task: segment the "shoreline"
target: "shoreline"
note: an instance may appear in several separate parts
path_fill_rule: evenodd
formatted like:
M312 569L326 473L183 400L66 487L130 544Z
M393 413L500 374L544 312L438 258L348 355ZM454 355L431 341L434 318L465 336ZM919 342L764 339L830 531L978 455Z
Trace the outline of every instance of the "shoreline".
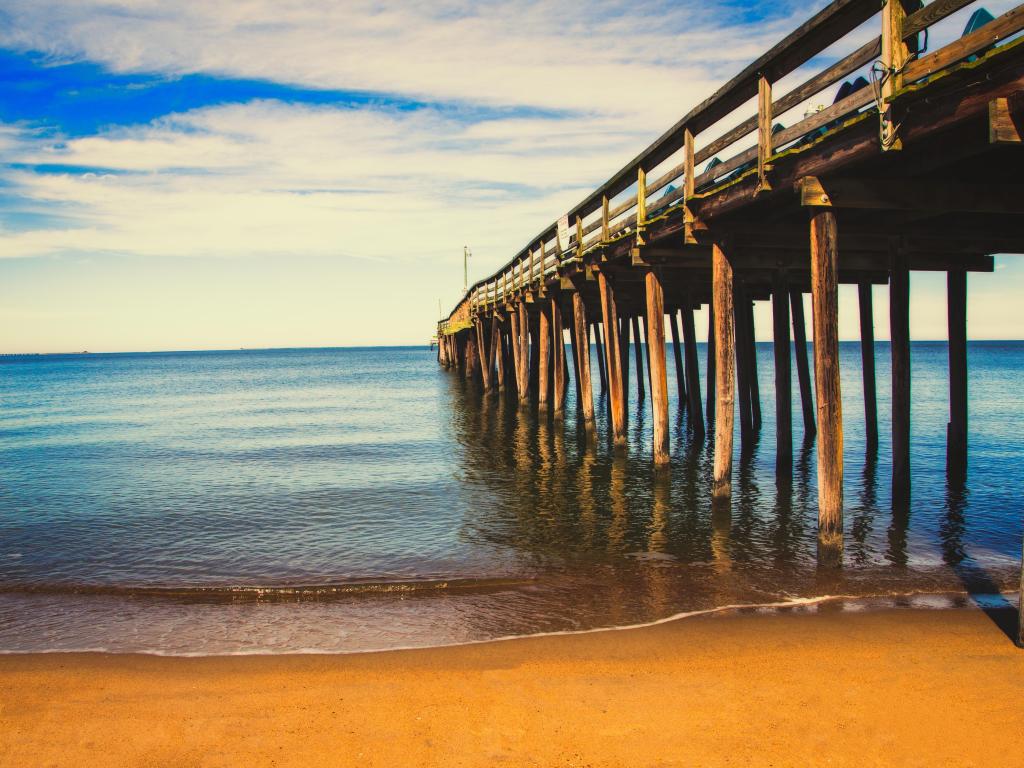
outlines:
M845 611L821 602L815 611L744 612L671 620L649 626L420 649L340 654L177 657L102 653L13 654L0 657L0 764L178 765L309 764L412 765L799 765L1014 764L1013 733L1024 732L1024 655L987 613L977 609ZM1014 618L1009 608L991 614L1006 621Z
M112 650L104 647L21 649L12 650L0 648L0 658L11 656L96 654L101 655L191 659L208 658L301 656L343 656L465 647L551 637L565 637L646 629L660 625L694 619L725 617L733 615L785 615L823 608L845 612L871 612L899 610L936 611L971 609L986 611L1008 609L1020 599L1020 592L1004 591L982 594L950 590L941 591L911 590L906 592L881 594L830 594L761 603L737 603L679 612L643 622L575 629L540 631L420 645L405 645L375 648L343 649L298 648L286 650L256 650L182 652L147 649L139 650Z

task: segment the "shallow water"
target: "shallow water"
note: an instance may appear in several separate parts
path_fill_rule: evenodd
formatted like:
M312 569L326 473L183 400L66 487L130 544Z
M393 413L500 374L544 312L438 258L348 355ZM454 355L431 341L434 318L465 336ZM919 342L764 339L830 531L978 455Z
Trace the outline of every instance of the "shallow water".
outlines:
M826 594L887 595L1013 589L1020 567L1024 425L1019 378L1024 369L1024 342L970 343L970 468L963 484L946 477L947 345L922 342L913 344L913 495L910 508L893 512L889 487L889 344L877 344L881 444L875 456L865 451L858 343L841 344L845 433L845 553L842 569L817 567L814 444L804 442L800 408L794 407L794 469L790 482L775 483L772 345L757 347L763 426L756 440L737 445L732 511L712 514L710 500L711 453L678 414L671 361L672 466L667 474L650 469L650 414L630 386L630 447L624 455L610 450L604 403L598 402L598 439L588 440L577 426L572 382L565 421L556 423L497 395L485 396L455 373L442 371L425 348L335 349L12 357L0 359L0 651L102 649L178 653L347 651L473 641L502 636L640 623L729 604L761 604Z

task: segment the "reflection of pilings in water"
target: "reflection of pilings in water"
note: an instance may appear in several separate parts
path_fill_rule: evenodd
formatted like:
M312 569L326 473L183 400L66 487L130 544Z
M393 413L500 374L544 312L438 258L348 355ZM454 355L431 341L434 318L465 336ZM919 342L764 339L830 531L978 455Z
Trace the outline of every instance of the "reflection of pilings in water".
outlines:
M851 562L859 565L866 564L869 558L866 546L866 541L872 530L877 506L877 473L878 461L877 444L873 448L869 446L866 454L859 497L860 506L854 513L851 524L851 536L853 543L850 549Z
M729 573L732 569L731 538L731 499L727 497L718 500L713 504L711 518L712 527L710 544L715 573L720 574Z
M593 484L593 475L596 458L593 450L581 451L580 461L577 472L577 479L576 486L582 536L588 550L593 547L596 533L595 529L597 508Z
M959 565L967 556L964 548L963 539L966 529L966 521L964 513L967 505L968 492L960 476L959 468L952 467L948 477L946 488L946 515L940 524L939 533L942 544L943 560L949 565L954 567Z
M897 497L893 499L892 515L888 535L888 545L886 556L890 563L897 566L904 567L908 563L907 552L907 539L910 517L910 499Z
M761 492L756 480L754 461L762 433L756 429L741 446L734 491L733 517L737 535L735 545L745 548L749 546L753 538L753 531L757 524L756 512L760 508Z
M625 494L625 485L627 469L627 460L625 455L620 452L615 452L610 463L609 490L609 500L611 515L608 531L608 546L610 551L621 551L627 531L628 521L628 506Z
M653 479L652 510L647 532L647 551L660 553L665 551L667 539L667 523L671 507L671 477L669 472L656 472Z

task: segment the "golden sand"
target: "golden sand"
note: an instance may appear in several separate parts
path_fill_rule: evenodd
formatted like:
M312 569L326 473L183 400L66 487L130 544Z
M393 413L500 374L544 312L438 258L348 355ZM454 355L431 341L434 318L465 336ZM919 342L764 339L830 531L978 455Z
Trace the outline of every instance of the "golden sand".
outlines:
M810 766L1024 766L1024 655L984 613L972 610L853 613L822 609L818 613L732 616L678 621L643 629L527 639L448 648L341 656L270 656L187 658L88 654L0 656L0 766Z

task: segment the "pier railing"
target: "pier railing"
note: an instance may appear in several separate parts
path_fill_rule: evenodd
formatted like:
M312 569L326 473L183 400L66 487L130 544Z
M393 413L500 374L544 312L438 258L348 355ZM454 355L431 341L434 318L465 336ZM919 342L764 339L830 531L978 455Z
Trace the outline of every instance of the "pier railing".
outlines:
M439 334L450 334L469 327L477 308L499 305L530 290L590 252L631 236L642 242L646 227L662 218L682 216L686 242L692 240L690 203L756 174L758 191L769 191L771 163L786 154L809 150L833 129L861 120L878 120L881 149L897 148L899 142L887 104L903 89L927 79L940 70L1013 38L1024 28L1024 4L930 52L928 48L929 33L951 14L975 3L968 0L936 0L921 6L890 0L879 9L878 0L835 0L695 107L619 171L558 220L543 229L497 272L471 286L448 318L439 323ZM773 92L785 80L821 56L833 61L776 97ZM831 105L817 106L814 100L841 81L859 74L860 78L845 82Z

